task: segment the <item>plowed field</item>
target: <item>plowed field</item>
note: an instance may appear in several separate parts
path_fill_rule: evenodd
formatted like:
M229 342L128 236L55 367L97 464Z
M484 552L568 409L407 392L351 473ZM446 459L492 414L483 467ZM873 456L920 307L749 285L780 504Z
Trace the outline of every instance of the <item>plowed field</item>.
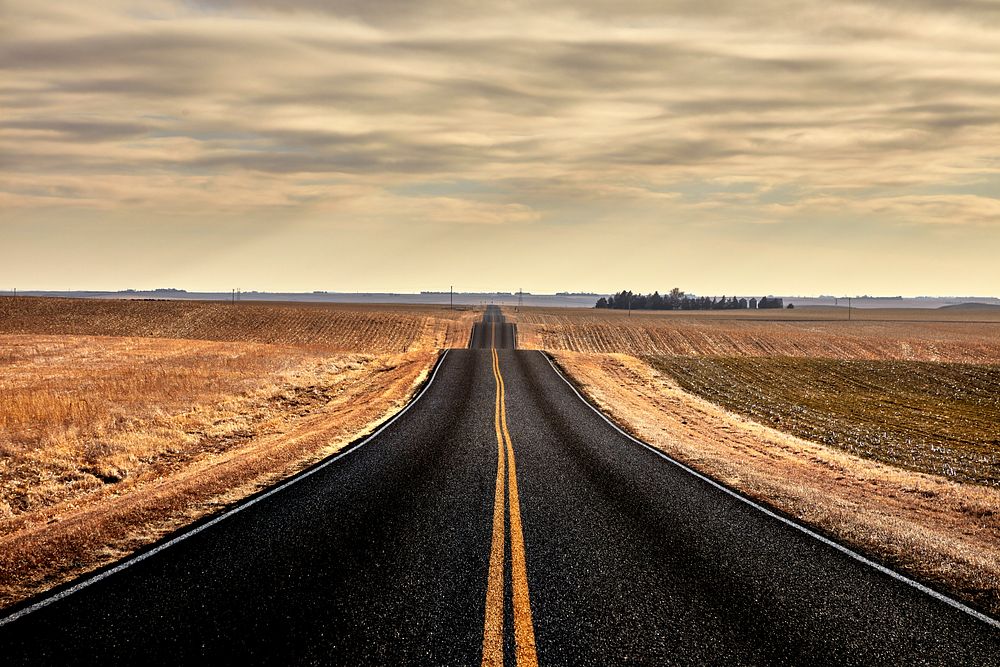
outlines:
M593 353L619 353L645 355L743 357L802 357L883 360L887 359L976 363L1000 363L1000 322L980 321L982 314L975 310L946 312L924 311L924 318L940 317L939 321L918 320L913 311L896 312L887 310L864 313L865 320L846 321L839 312L838 319L822 319L817 312L795 315L796 311L781 311L768 320L758 312L752 317L707 313L694 315L680 312L634 314L631 318L619 311L527 309L509 315L518 324L519 346L531 349L562 350Z
M649 357L646 361L675 378L684 389L735 412L788 433L869 458L916 471L940 475L957 481L1000 486L1000 366L919 362L782 358L701 358Z
M465 345L476 315L473 310L452 310L438 306L267 303L249 302L234 304L222 302L20 298L0 297L0 334L38 334L147 337L319 346L332 351L390 354Z

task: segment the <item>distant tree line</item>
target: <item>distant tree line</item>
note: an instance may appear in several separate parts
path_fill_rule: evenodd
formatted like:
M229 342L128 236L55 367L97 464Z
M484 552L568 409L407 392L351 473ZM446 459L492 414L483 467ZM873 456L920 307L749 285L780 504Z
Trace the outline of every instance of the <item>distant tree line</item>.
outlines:
M783 299L774 297L748 298L740 297L698 297L686 294L677 288L673 288L669 293L662 295L657 291L650 294L636 294L630 291L623 291L609 297L601 297L594 306L599 309L638 310L727 310L784 308Z

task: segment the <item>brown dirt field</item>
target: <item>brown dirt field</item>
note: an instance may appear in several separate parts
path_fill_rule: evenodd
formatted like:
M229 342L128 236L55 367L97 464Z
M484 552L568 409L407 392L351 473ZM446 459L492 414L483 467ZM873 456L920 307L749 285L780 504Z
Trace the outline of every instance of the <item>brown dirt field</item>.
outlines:
M849 359L938 361L987 364L1000 362L1000 321L977 321L996 316L974 309L918 310L874 309L864 311L863 320L828 319L827 308L748 312L737 317L723 311L692 314L679 311L633 313L632 318L621 312L590 309L557 309L523 308L516 313L507 308L507 316L518 325L518 341L521 348L601 353L623 353L640 355L742 357L799 357Z
M643 360L674 378L684 389L732 411L788 433L873 460L958 481L1000 487L1000 365L953 364L930 362L780 358L648 357Z
M598 407L638 437L691 466L822 531L835 538L877 558L895 568L990 613L1000 614L1000 489L955 482L857 457L765 426L685 391L670 376L631 356L620 354L585 354L559 350L553 354L559 364Z
M0 333L0 350L0 606L6 606L120 558L186 524L288 476L368 433L406 404L432 367L441 346L466 344L476 313L433 308L323 307L245 304L233 306L199 303L18 299L0 300Z
M253 302L165 301L0 297L0 334L45 334L147 337L322 346L328 350L388 354L466 346L472 322L479 318L473 309L451 310L442 306L343 304L312 304Z

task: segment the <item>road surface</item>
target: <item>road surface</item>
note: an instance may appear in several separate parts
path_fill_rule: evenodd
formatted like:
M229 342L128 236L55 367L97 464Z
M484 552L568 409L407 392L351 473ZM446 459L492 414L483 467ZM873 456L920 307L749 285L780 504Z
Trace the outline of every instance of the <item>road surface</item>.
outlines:
M421 397L380 434L301 479L133 564L0 626L0 664L71 664L286 663L357 665L418 665L815 664L846 665L922 664L963 665L999 664L1000 630L778 520L626 438L579 399L540 352L514 350L516 333L492 307L470 337L470 349L448 351Z

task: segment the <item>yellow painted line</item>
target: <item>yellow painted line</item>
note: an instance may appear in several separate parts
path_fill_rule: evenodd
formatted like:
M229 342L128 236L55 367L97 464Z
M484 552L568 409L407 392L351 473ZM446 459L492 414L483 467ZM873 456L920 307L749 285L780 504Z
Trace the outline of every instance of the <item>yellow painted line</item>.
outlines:
M494 350L497 377L499 381L500 411L500 421L506 443L508 466L508 484L511 543L513 604L516 646L516 664L520 667L538 667L529 591L527 581L525 551L521 519L514 450L508 429L506 415L505 386L496 351Z
M503 667L503 626L505 534L504 489L504 471L506 467L511 533L512 582L516 660L517 667L538 667L526 569L526 565L514 453L506 418L505 386L495 345L495 321L491 328L491 351L496 389L494 425L498 443L498 463L495 493L493 527L484 629L482 666Z
M498 390L495 400L495 419L494 424L497 437L498 459L496 479L492 537L488 579L483 643L482 666L499 667L503 666L504 586L505 532L504 497L504 477L505 459L504 444L500 422L500 394ZM494 352L493 369L496 382L497 376L497 364ZM495 324L491 330L495 341Z

